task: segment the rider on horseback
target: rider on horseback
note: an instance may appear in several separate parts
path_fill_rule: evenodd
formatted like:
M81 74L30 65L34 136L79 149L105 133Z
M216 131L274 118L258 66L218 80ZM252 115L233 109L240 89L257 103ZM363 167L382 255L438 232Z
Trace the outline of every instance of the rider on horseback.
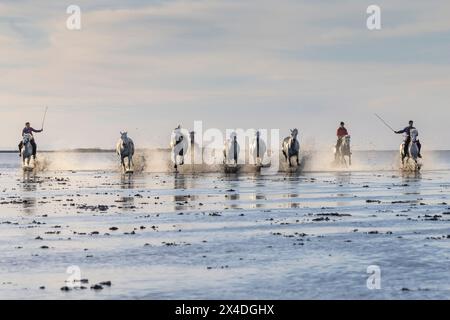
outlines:
M345 123L341 121L340 126L337 130L337 136L338 138L336 146L336 150L340 150L339 149L343 141L343 138L348 135L348 132L346 128L345 127ZM338 153L337 151L335 154L335 159L337 159Z
M409 126L403 129L404 130L395 131L396 134L405 134L406 136L406 138L404 144L404 154L406 157L409 153L409 145L411 141L411 130L416 129L413 125L414 124L412 120L409 121ZM418 158L422 158L421 151L421 144L419 140L417 140L417 146L419 150Z
M38 133L43 132L43 129L39 130L33 129L28 121L25 125L25 127L22 132L22 138L25 134L29 134L33 137L32 138L30 142L32 146L33 150L33 158L36 159L36 155L37 147L36 143L34 139L33 132ZM19 158L21 155L21 151L23 147L23 141L21 141L18 147L19 147Z

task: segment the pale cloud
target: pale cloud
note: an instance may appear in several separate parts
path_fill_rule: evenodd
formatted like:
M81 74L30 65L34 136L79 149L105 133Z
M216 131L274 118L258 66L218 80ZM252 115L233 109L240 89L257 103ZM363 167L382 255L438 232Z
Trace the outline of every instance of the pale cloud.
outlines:
M450 68L447 52L439 52L439 36L450 32L450 23L445 15L450 7L446 1L434 1L430 4L407 1L381 1L383 30L372 33L365 28L365 6L358 1L194 1L101 1L77 1L83 10L82 31L68 31L65 27L65 7L73 2L41 0L39 7L32 1L10 1L0 4L0 11L5 18L0 21L0 111L3 119L10 120L0 131L3 138L0 148L10 148L16 144L17 134L25 119L39 119L44 105L50 105L49 126L42 144L50 148L58 148L67 144L68 138L59 140L58 132L65 131L67 118L76 131L68 133L71 146L110 146L117 130L130 127L143 145L164 145L172 127L181 122L188 126L196 119L205 120L207 126L228 127L275 127L287 132L289 127L299 127L303 135L327 146L333 142L336 122L347 119L354 134L354 143L362 149L371 141L379 148L392 148L392 138L373 118L373 112L382 112L400 127L410 118L421 119L424 138L448 133L442 115L436 119L435 114L450 116L447 106L449 100ZM435 55L424 61L412 61L424 48L420 45L423 39L430 45L422 55L426 59L428 51ZM450 148L445 141L428 141L433 148ZM362 55L356 51L369 44L378 50ZM404 53L399 46L403 43L409 44ZM399 59L404 54L411 57L408 61Z

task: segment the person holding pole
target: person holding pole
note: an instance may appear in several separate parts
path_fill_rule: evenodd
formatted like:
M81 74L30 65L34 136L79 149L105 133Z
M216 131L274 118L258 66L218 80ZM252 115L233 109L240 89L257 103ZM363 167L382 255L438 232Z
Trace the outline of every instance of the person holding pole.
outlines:
M22 131L22 136L26 135L24 134L29 134L33 137L32 138L30 142L32 146L33 150L33 157L34 161L36 159L37 145L34 138L33 133L38 133L43 132L43 129L39 130L32 128L30 122L26 122L25 127ZM19 156L21 156L21 152L23 145L23 141L21 141L19 145Z
M408 148L411 141L411 136L410 134L411 130L415 129L413 120L410 120L408 126L401 130L396 131L377 114L374 115L391 130L396 134L405 134L406 136L405 142L404 145L404 154L407 155L409 154ZM418 157L422 159L421 150L421 144L419 140L417 140L418 153Z
M405 134L406 136L404 147L404 154L407 155L408 155L408 151L409 145L411 141L411 137L410 133L412 129L417 129L414 127L414 123L411 119L409 122L409 125L403 129L398 131L393 131L397 134ZM421 144L419 140L417 140L417 146L419 150L418 158L422 158L421 153Z
M45 111L42 123L42 126L40 130L37 130L32 127L31 126L30 122L25 122L25 127L22 131L22 138L25 134L29 134L33 137L32 138L30 142L32 146L33 150L33 158L35 161L36 157L37 149L37 145L34 138L33 133L39 133L43 132L44 124L48 108L48 106ZM21 151L23 147L23 142L22 140L19 144L19 158L21 155Z

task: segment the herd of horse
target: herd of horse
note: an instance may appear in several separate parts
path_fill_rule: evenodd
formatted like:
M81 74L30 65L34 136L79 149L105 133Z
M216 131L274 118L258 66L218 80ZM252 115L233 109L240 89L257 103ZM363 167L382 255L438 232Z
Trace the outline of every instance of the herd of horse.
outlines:
M170 146L174 170L177 172L179 167L185 165L185 157L194 140L193 133L189 136L183 133L179 125L172 133ZM298 129L291 129L289 136L283 139L282 144L282 154L288 170L299 170L301 166L300 143L298 137L299 133ZM123 173L129 174L134 172L133 158L135 154L135 146L133 140L129 138L127 132L120 132L120 138L116 146L116 152L120 159L120 163ZM419 171L421 166L418 160L419 150L417 144L418 131L415 129L411 131L411 141L407 149L404 145L404 142L400 147L401 164L403 170L414 171ZM232 132L228 140L225 142L223 150L223 163L226 172L239 168L239 163L240 147L236 132ZM253 163L256 168L260 168L270 166L270 163L264 163L264 160L267 155L267 146L259 131L255 131L255 134L250 143L250 155L253 159ZM334 149L335 160L333 165L341 167L352 166L351 138L348 134L347 136L342 137L338 147ZM24 170L34 170L30 163L33 152L31 141L32 136L26 133L23 137L22 161ZM409 150L409 154L405 154L405 150Z

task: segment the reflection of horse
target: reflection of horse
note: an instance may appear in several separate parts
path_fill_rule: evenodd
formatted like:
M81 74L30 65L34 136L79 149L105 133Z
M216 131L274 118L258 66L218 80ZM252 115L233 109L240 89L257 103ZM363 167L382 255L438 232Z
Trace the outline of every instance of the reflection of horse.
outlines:
M22 158L24 168L25 166L29 167L30 165L30 161L33 154L33 149L31 141L33 138L31 134L25 134L23 135L23 139Z
M412 171L419 171L421 168L421 164L418 163L419 150L418 145L417 137L418 137L418 129L411 129L410 134L410 140L406 135L405 140L401 145L400 148L401 161L402 169ZM405 145L409 139L409 145L405 147ZM408 152L405 155L405 149ZM412 166L411 164L412 159Z
M181 126L178 126L172 133L170 147L171 145L173 157L172 160L174 164L174 168L177 170L178 169L178 165L184 165L184 158L188 150L189 144L188 139L185 134L182 133ZM180 156L180 161L178 164L178 159Z
M341 140L338 143L337 149L336 147L335 150L335 157L336 163L340 165L347 166L346 156L349 160L347 164L351 166L352 162L351 143L351 139L350 135L347 135L343 137L338 138Z
M292 130L291 131L291 136L287 137L283 140L282 149L283 154L290 167L292 167L292 163L291 161L292 157L296 157L296 162L298 167L300 164L300 146L299 142L297 138L298 134L298 129L294 129Z
M260 131L256 131L256 133L250 147L250 154L253 158L254 162L254 164L258 166L262 165L266 151L266 144L262 138L261 137Z
M120 132L121 136L121 137L117 144L116 149L117 153L120 157L122 167L124 172L131 172L132 170L133 158L135 151L134 143L132 139L129 138L127 132ZM128 157L128 168L125 164L124 159Z
M237 140L237 134L233 131L230 136L230 139L225 142L224 150L223 151L224 157L224 161L223 161L225 165L231 164L233 165L237 165L238 163L240 148L239 144Z

